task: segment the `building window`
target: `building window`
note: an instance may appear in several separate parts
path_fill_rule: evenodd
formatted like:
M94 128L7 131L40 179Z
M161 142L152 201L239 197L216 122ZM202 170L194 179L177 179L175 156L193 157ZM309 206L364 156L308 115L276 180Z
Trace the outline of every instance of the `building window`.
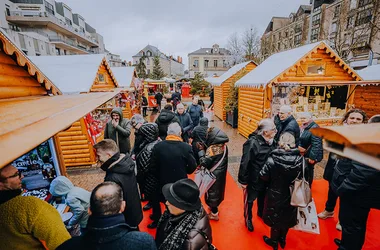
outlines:
M355 9L357 6L357 0L351 0L350 6L350 10Z
M285 36L287 39L288 35L288 30L286 30L285 32Z
M149 75L151 71L149 70L151 69L147 69L147 74Z
M10 9L8 8L6 8L6 12L7 16L10 16Z
M335 21L333 24L332 22L331 29L331 33L333 33L337 32L337 24Z
M368 10L365 10L359 13L356 21L356 26L357 26L368 23L371 21L372 17L372 10L370 9L366 9Z
M295 30L294 28L295 33L298 33L302 31L302 29L301 25L297 24L299 25L296 25Z
M296 35L294 38L294 45L297 46L301 44L302 35L300 34L301 35Z
M51 4L45 0L44 2L45 4L45 10L49 13L53 15L55 14L54 12L54 8L52 4Z
M214 67L218 67L218 60L214 60Z
M319 28L314 28L316 29L312 29L311 34L311 40L317 40L319 36Z
M373 1L371 0L359 0L359 1L358 7L360 7L358 8L363 7L371 3Z
M227 68L225 67L227 67L226 60L223 60L223 67Z
M56 55L60 55L60 49L59 48L55 48L56 54Z
M277 49L280 50L281 48L281 46L280 41L277 45Z
M341 5L337 5L335 8L334 13L334 18L337 18L338 17L340 13Z
M151 51L147 51L147 55L148 57L152 56L152 52Z
M72 22L69 18L65 17L66 24L70 25L71 26L72 26Z
M320 24L321 14L317 14L313 16L312 19L312 24L313 26L318 25Z
M104 74L98 73L98 80L100 83L104 83L105 81L105 79Z
M204 67L207 68L209 67L209 60L205 60L204 63Z
M199 66L199 61L198 60L194 60L194 62L193 66L196 68L200 67Z
M146 61L146 65L150 65L150 58L147 58Z
M354 16L351 16L347 18L347 24L346 28L348 29L353 27L354 25Z

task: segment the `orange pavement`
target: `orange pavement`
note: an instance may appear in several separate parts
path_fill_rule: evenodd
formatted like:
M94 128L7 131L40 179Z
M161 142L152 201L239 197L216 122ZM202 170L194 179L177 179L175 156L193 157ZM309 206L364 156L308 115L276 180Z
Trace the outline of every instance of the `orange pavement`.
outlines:
M256 205L254 208L254 223L255 231L251 233L247 231L244 225L242 191L228 173L225 199L220 207L220 220L211 222L213 237L213 242L219 250L262 249L272 249L264 244L262 238L263 235L269 235L270 228L265 225L261 219L257 219L256 212ZM285 249L297 249L324 250L337 249L336 245L332 242L334 238L339 238L341 233L334 228L337 221L337 214L334 219L320 220L321 235L317 235L309 234L290 230L287 239L287 245ZM372 209L368 222L366 240L363 250L376 250L380 249L380 225L380 211ZM313 195L318 211L323 210L327 195L327 182L323 180L317 180L313 182ZM149 233L155 236L155 230L146 229L147 224L151 222L148 217L151 211L144 212L144 219L140 226L141 230Z

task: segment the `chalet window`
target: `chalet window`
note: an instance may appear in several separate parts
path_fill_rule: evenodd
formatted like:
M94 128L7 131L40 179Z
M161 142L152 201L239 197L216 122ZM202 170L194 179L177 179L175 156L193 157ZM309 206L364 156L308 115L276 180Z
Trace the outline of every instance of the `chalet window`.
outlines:
M196 68L200 67L199 66L199 61L198 60L194 60L194 62L193 66Z
M104 83L105 82L105 78L103 74L99 73L98 76L98 80L100 83Z
M205 60L204 63L204 67L207 68L209 67L209 60Z
M371 0L359 0L358 7L360 7L358 8L363 7L371 3L373 1Z
M216 60L214 60L214 67L218 67L218 61Z
M324 75L325 73L325 69L324 65L309 65L307 70L307 74L310 75Z
M54 8L52 4L51 4L45 0L44 2L45 4L45 10L49 13L53 15L55 14L54 12Z
M372 17L372 10L370 9L366 9L368 10L365 10L359 13L356 21L356 26L357 26L368 23L371 21Z
M341 5L337 5L335 8L334 13L334 18L338 17L340 13Z

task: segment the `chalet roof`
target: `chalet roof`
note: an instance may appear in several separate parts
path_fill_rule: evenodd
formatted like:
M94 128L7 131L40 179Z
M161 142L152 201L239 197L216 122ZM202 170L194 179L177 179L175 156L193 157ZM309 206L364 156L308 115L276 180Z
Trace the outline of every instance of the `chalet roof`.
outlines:
M380 64L375 65L369 66L361 70L357 70L357 73L364 79L362 80L369 81L374 81L379 80L380 82Z
M91 55L78 55L56 56L33 56L29 57L58 87L63 93L74 93L89 92L96 78L98 70L102 63L105 63L110 74L114 78L104 54L95 54ZM116 86L118 82L114 79Z
M50 91L54 95L58 95L63 93L52 82L44 73L44 71L42 71L26 56L22 50L17 47L13 40L6 32L6 31L0 28L0 42L2 43L2 47L0 47L0 50L3 50L7 55L12 56L14 53L17 59L17 64L22 67L26 66L28 72L30 76L35 76L38 83L45 87L46 90Z
M224 48L219 48L219 52L215 54L211 52L213 48L202 48L187 54L190 55L230 55L231 53L230 51Z
M301 61L319 48L327 48L329 52L334 54L345 66L349 72L354 72L355 76L357 76L360 80L360 78L353 69L352 69L340 59L338 55L333 51L329 45L328 45L323 41L321 42L309 44L293 49L274 54L268 58L254 70L250 72L246 75L236 82L236 86L252 86L257 87L261 85L267 86L266 85L276 81L283 73L285 73L293 67L301 62Z
M211 77L204 79L207 81L212 85L215 86L219 86L235 74L244 68L250 63L255 63L252 61L247 61L249 62L244 62L236 65L234 66L224 73L219 77ZM257 65L256 62L255 65Z
M127 88L131 87L132 82L133 78L135 75L135 67L111 67L111 69L120 87L127 87Z

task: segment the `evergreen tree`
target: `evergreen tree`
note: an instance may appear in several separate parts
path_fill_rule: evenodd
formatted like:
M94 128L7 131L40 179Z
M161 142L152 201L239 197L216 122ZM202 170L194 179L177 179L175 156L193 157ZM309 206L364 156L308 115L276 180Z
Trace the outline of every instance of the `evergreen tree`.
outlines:
M144 79L148 77L147 73L146 72L146 66L144 62L146 58L145 54L144 56L143 56L139 59L139 63L136 65L136 69L138 77L140 78L144 78Z
M196 72L193 80L191 80L191 91L190 91L192 95L199 94L203 95L209 92L209 84L206 80L205 82L203 75L199 72Z
M165 75L165 74L161 67L160 63L159 56L155 56L153 60L154 64L153 67L153 71L150 76L150 78L157 80L158 80L162 79Z

